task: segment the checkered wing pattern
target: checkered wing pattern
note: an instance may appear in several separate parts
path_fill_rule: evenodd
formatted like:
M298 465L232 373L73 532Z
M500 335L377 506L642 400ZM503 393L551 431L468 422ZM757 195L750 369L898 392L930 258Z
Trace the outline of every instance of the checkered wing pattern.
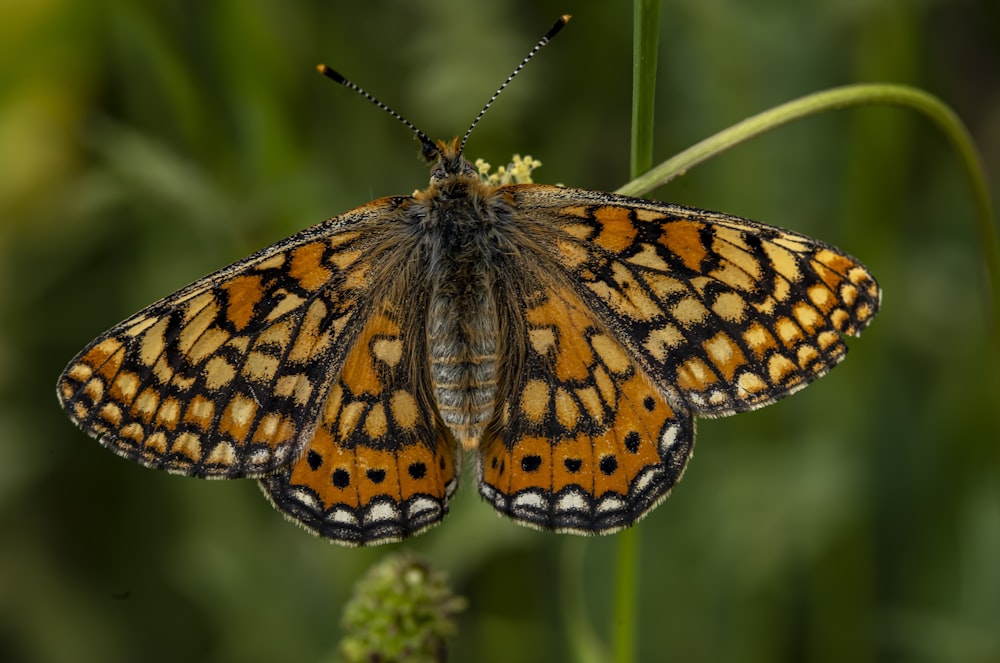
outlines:
M614 336L642 366L659 389L701 416L723 416L764 406L807 385L844 358L847 348L841 335L859 335L878 311L881 294L874 278L860 262L835 247L797 233L714 212L596 192L536 185L511 188L518 210L542 227L560 230L548 239L549 254L567 271L579 295Z
M64 409L78 426L119 455L152 468L201 477L255 477L267 474L298 456L309 438L330 386L329 376L344 362L347 349L359 331L377 278L366 258L386 238L397 200L385 198L307 230L198 281L147 308L104 333L72 360L61 376L56 390Z

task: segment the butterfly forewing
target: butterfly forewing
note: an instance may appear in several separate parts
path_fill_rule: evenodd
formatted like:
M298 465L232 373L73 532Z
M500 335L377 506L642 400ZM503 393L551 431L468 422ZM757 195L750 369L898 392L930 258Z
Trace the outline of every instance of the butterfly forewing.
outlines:
M399 199L381 199L305 231L211 275L154 304L105 333L73 359L60 378L57 390L63 407L78 426L118 454L148 466L188 475L234 477L263 475L291 461L305 445L330 385L329 374L335 370L364 320L375 279L372 266L366 259L387 233Z
M561 230L548 241L551 256L571 275L573 284L585 302L648 371L650 377L664 393L679 394L696 414L718 417L763 406L801 388L843 359L847 348L840 334L859 335L879 309L880 291L873 277L857 260L835 248L799 234L723 214L604 193L535 185L510 187L518 210L541 226Z

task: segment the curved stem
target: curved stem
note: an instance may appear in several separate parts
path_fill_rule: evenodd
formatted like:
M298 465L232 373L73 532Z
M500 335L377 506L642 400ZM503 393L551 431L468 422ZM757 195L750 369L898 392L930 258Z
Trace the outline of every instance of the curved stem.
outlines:
M854 106L876 104L905 106L919 111L933 121L945 135L957 153L970 183L976 208L980 245L988 274L993 315L993 336L996 347L1000 352L1000 252L992 204L981 161L967 128L950 108L934 96L912 87L889 84L860 84L836 88L802 97L751 117L700 142L669 159L620 188L616 192L627 195L641 195L676 178L703 161L749 139L793 121L823 112Z

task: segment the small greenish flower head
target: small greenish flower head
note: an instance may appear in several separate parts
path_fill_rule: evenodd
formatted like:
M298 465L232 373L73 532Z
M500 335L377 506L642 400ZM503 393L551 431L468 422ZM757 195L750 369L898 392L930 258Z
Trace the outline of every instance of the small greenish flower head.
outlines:
M452 593L442 573L434 570L427 563L405 554L391 556L371 569L355 586L354 595L345 607L342 623L345 634L339 650L348 663L439 663L446 659L446 638L456 632L455 616L466 607L465 599Z

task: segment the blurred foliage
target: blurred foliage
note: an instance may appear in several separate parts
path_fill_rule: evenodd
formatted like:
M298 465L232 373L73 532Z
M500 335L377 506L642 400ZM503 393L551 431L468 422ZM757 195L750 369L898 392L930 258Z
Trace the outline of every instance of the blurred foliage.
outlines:
M534 180L610 190L624 182L628 170L631 7L596 0L472 3L455 0L342 2L72 0L4 0L0 5L0 659L7 661L230 661L319 660L337 647L339 617L355 581L390 550L415 550L446 572L471 605L460 617L454 661L570 661L575 627L588 619L607 640L615 538L583 539L531 531L497 519L467 479L442 526L410 542L376 550L347 550L318 541L279 518L251 481L210 483L149 471L117 459L72 427L57 407L53 383L66 361L92 337L152 300L295 230L380 196L423 188L428 177L406 128L313 71L324 60L380 97L434 137L459 134L518 60L561 12L574 13L574 21L497 102L469 142L469 156L504 164L515 151L544 161ZM639 659L699 661L1000 661L1000 447L998 374L970 200L953 155L927 122L899 109L866 108L812 119L741 146L656 193L667 200L740 214L821 237L860 257L881 280L885 308L842 366L799 395L759 412L700 424L697 456L675 494L642 523ZM952 104L970 126L992 174L1000 173L1000 15L996 0L816 0L674 0L663 5L655 154L662 158L754 112L811 91L851 82L888 81L922 86ZM586 619L570 621L568 594ZM567 573L566 559L580 559L579 573Z

